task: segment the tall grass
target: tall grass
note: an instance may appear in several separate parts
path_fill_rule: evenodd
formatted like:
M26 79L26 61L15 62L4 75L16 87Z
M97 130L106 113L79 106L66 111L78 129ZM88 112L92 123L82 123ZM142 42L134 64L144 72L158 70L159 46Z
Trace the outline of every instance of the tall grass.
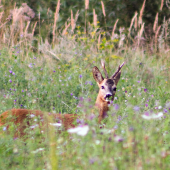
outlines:
M39 133L40 130L35 125L39 118L33 118L33 123L32 127L27 129L28 135L26 140L20 139L14 139L13 136L8 134L5 126L1 128L0 151L0 164L2 170L12 169L44 169L48 170L52 169L166 169L170 169L169 158L170 160L169 142L170 138L169 131L170 94L169 83L170 74L169 73L169 47L166 42L168 29L168 19L163 26L157 27L157 18L156 16L154 27L156 38L152 41L157 43L159 50L158 54L155 51L156 45L151 46L147 46L145 42L144 32L145 26L142 20L142 14L144 11L144 5L142 6L139 19L136 12L132 20L127 36L126 29L120 28L118 32L117 21L113 27L112 34L103 31L97 24L97 14L93 10L94 18L93 22L85 26L89 29L87 35L80 26L76 26L77 13L74 19L73 12L60 31L57 27L57 17L59 14L59 5L60 1L58 1L54 22L50 29L53 30L53 40L52 45L48 40L47 36L44 42L40 36L34 36L35 29L39 24L23 20L14 21L15 16L11 15L12 19L1 23L0 54L0 113L12 108L38 109L46 112L63 113L76 113L80 116L80 120L76 120L82 125L87 124L89 128L87 135L83 136L76 134L69 134L60 127L55 129L51 127L45 133ZM100 129L97 120L98 112L93 108L98 92L98 87L92 76L92 66L98 66L101 71L100 60L102 59L106 60L106 68L110 76L114 73L118 65L124 60L126 64L122 70L121 80L119 82L115 99L110 108L108 117L102 122L106 124L105 128ZM13 8L17 12L21 8ZM87 11L87 0L85 10Z

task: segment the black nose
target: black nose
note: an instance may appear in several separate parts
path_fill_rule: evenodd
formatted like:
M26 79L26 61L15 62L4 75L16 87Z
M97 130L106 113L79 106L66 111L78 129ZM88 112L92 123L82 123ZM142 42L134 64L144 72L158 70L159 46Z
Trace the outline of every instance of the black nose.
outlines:
M106 98L108 98L112 96L111 94L106 94Z

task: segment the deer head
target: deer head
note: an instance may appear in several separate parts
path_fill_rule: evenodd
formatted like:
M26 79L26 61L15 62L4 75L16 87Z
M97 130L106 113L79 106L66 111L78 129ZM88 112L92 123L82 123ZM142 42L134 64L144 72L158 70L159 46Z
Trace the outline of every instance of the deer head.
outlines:
M97 67L93 67L93 76L97 83L99 87L99 92L97 100L99 101L96 103L101 105L101 101L102 102L109 104L111 103L109 102L114 100L114 97L117 89L116 87L120 79L121 73L121 71L120 71L124 64L124 62L120 67L120 64L116 72L109 78L108 79L108 74L105 68L105 63L102 59L101 64L104 71L106 79L105 77L104 79L101 73Z

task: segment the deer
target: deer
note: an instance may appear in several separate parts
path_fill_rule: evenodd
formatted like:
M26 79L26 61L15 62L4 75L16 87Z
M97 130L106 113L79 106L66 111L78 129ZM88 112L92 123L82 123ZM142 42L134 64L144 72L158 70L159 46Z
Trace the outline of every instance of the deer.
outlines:
M15 126L16 124L16 132L14 133L14 137L22 137L26 135L25 129L28 127L31 127L31 122L33 117L35 116L40 118L40 120L38 124L39 127L50 124L49 121L48 117L51 116L51 120L56 120L61 121L65 131L71 128L75 128L75 123L76 121L80 116L76 114L67 114L51 113L47 113L40 110L19 109L13 108L15 109L8 110L1 114L0 117L0 127L9 124L5 127L8 131L8 129L10 125L9 123L14 123ZM109 106L112 100L113 102L115 94L116 93L117 87L116 87L120 79L121 73L121 68L123 67L124 63L120 66L120 64L116 72L109 78L107 72L105 68L105 62L101 59L101 64L105 74L105 78L103 78L102 74L96 66L94 66L92 70L93 76L98 85L99 89L99 90L95 105L99 112L98 119L98 123L101 124L101 122L105 117L105 116L109 110ZM47 126L44 127L47 128Z

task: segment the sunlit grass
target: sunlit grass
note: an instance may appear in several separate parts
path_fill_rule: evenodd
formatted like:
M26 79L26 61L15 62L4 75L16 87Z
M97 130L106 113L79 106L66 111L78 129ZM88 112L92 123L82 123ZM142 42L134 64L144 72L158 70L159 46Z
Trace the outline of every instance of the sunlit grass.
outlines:
M150 51L142 46L136 45L130 46L126 45L124 29L120 29L119 35L116 35L113 30L113 39L108 39L107 33L90 23L88 36L78 25L73 33L70 29L66 29L66 35L58 36L53 44L48 43L47 38L45 42L39 37L34 37L30 40L25 37L19 37L12 35L8 40L8 45L4 42L0 49L0 113L13 108L36 109L51 113L76 113L81 117L74 122L82 125L74 130L67 131L63 131L63 127L55 127L50 126L43 132L36 126L38 118L33 117L33 124L26 129L28 135L23 138L14 138L14 132L17 128L12 123L11 133L8 133L6 125L0 127L1 132L0 145L0 161L1 169L21 169L43 169L47 170L60 169L72 170L87 169L161 169L170 169L169 163L170 159L169 142L170 138L169 131L170 95L169 80L170 76L169 71L169 52L160 47L160 52ZM106 68L110 76L114 73L120 63L125 62L122 72L121 78L118 84L115 99L111 105L108 115L102 122L105 126L98 124L98 112L94 107L95 102L98 92L98 86L93 78L92 71L93 66L97 66L101 70L100 62L103 58L106 62ZM22 29L16 24L17 30ZM8 29L6 29L5 33L8 35ZM38 46L32 42L37 41ZM13 39L15 45L11 44Z

